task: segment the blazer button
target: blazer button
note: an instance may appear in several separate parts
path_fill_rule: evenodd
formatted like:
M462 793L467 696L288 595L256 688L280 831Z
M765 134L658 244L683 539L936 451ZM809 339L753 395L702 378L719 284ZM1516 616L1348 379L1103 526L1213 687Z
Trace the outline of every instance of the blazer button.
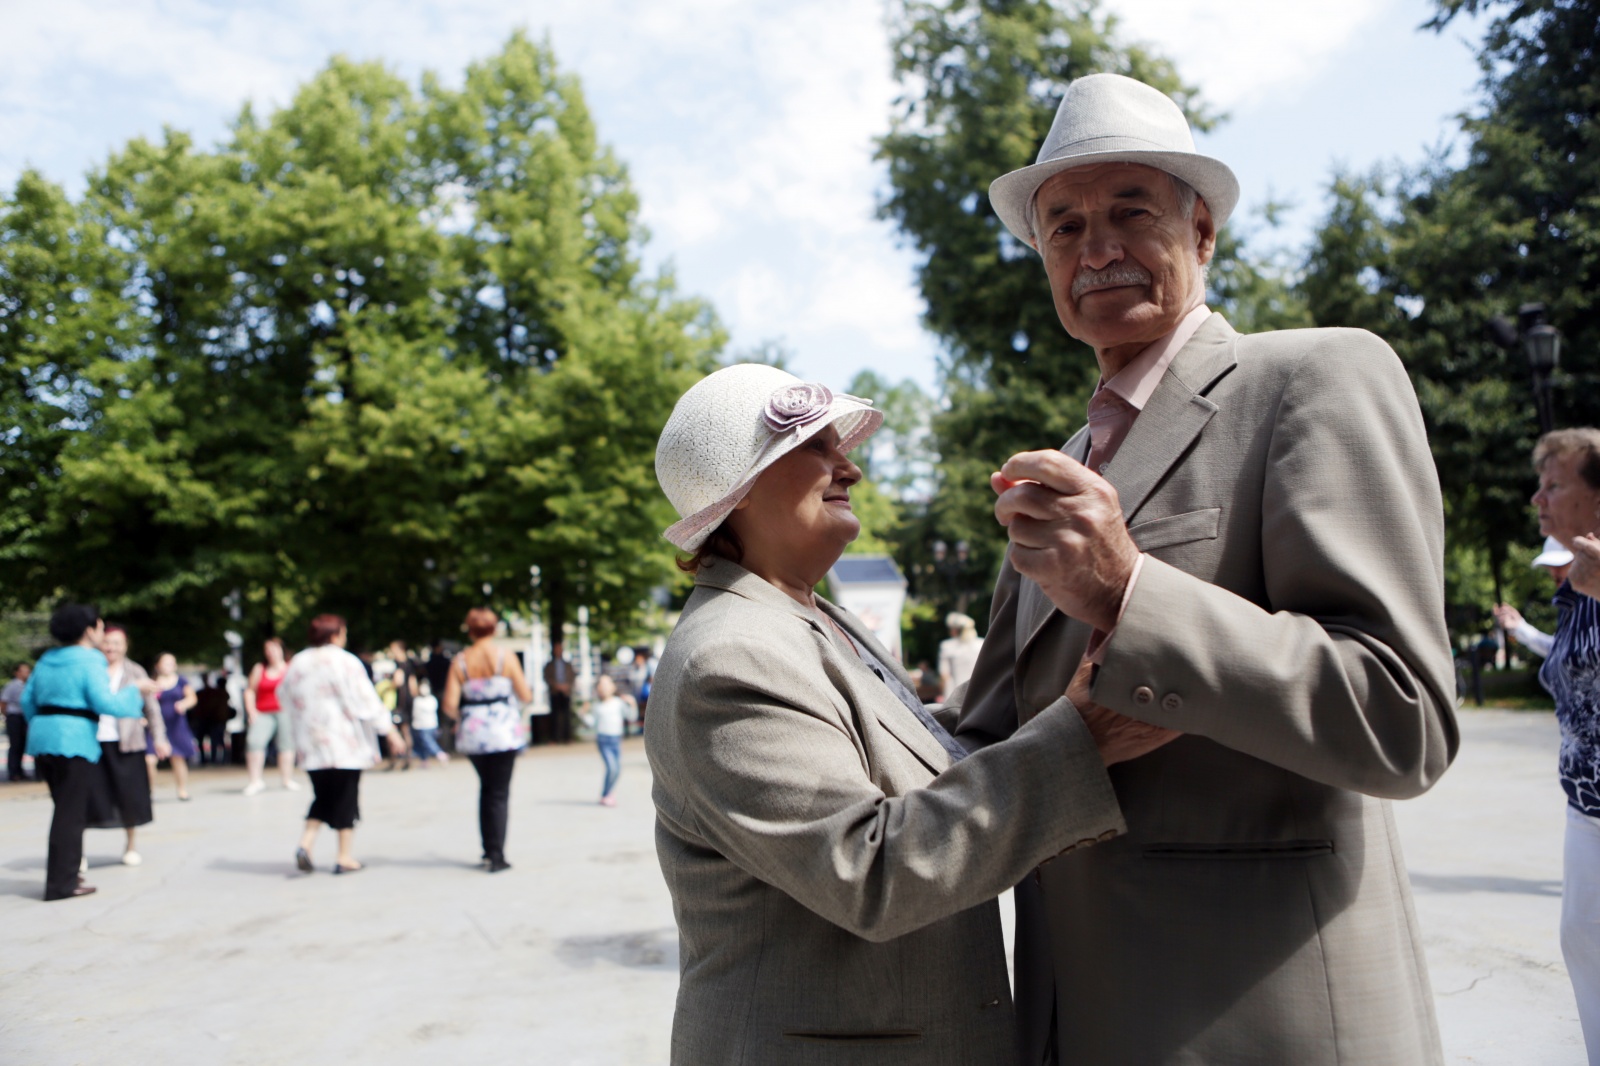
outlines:
M1175 712L1181 709L1183 702L1182 697L1174 693L1168 693L1162 698L1161 705L1163 709L1169 712Z
M1152 702L1154 698L1154 692L1149 686L1139 686L1133 691L1132 696L1135 703L1142 705L1148 704Z

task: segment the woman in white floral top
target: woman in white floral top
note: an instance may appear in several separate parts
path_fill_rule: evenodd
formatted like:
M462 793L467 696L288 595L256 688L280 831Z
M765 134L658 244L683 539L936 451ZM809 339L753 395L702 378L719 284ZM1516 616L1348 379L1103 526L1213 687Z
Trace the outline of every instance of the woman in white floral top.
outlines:
M388 736L390 750L398 754L399 744L392 720L359 659L345 649L348 634L343 618L323 613L310 623L310 646L293 657L278 687L279 700L292 717L296 745L313 786L314 797L296 855L297 866L305 873L314 870L309 854L324 823L337 831L338 851L334 873L349 873L363 869L351 853L354 826L359 817L358 798L360 773L381 759L377 736Z

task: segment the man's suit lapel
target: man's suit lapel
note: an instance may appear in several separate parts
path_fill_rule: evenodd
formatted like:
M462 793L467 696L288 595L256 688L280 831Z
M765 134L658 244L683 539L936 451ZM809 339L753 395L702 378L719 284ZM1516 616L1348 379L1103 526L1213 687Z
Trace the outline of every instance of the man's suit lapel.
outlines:
M1101 473L1117 490L1125 522L1130 522L1169 472L1191 448L1219 407L1204 394L1212 384L1236 364L1234 352L1238 335L1220 314L1210 315L1174 359L1113 458ZM1018 608L1019 656L1055 613L1055 607L1034 581L1023 579ZM1086 461L1090 437L1085 426L1061 449L1080 462ZM1089 633L1084 624L1070 619L1070 624L1084 629L1080 642L1086 645Z

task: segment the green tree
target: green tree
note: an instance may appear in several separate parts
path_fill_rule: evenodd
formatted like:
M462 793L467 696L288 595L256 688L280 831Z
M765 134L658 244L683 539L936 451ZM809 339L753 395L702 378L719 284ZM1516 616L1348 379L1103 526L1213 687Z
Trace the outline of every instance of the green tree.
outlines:
M0 578L9 602L61 593L95 599L142 629L141 647L214 654L227 621L222 596L242 591L246 633L294 632L316 610L345 613L361 642L452 633L467 605L488 597L504 609L526 606L531 565L541 566L551 621L587 602L602 623L632 619L652 587L670 579L670 549L659 538L668 507L655 489L649 457L674 398L714 362L723 340L708 307L676 296L671 275L641 275L636 200L622 167L599 141L575 79L559 71L550 48L518 34L452 91L428 76L418 92L381 66L335 59L282 109L261 119L246 108L226 144L206 152L171 130L159 145L135 140L98 170L76 206L32 175L0 207L5 251L0 326L25 335L17 364L6 358L4 403L26 409L18 433L28 457L4 468L2 520L22 530L0 557Z
M1523 356L1490 343L1483 328L1492 315L1511 315L1525 302L1543 302L1567 341L1556 406L1558 425L1600 423L1600 236L1600 138L1600 4L1590 0L1439 0L1432 28L1443 29L1460 13L1493 13L1480 50L1482 110L1462 118L1465 162L1436 157L1414 169L1335 178L1328 215L1318 232L1301 289L1319 324L1366 327L1390 340L1407 366L1418 391L1446 499L1447 530L1453 547L1448 590L1457 627L1481 625L1491 601L1524 584L1512 547L1538 541L1527 500L1535 484L1528 461L1537 429Z

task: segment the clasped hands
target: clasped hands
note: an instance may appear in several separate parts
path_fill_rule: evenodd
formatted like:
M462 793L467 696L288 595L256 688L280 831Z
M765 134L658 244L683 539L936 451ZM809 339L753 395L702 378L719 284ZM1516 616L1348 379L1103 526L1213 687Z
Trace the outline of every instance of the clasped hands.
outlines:
M1020 574L1034 581L1058 609L1106 634L1114 628L1140 552L1126 529L1115 488L1088 468L1060 452L1044 450L1014 454L990 480L996 495L995 518L1009 531L1011 564ZM1095 704L1089 697L1093 668L1086 662L1079 664L1066 693L1090 729L1106 765L1138 757L1176 738L1180 733L1133 719Z

